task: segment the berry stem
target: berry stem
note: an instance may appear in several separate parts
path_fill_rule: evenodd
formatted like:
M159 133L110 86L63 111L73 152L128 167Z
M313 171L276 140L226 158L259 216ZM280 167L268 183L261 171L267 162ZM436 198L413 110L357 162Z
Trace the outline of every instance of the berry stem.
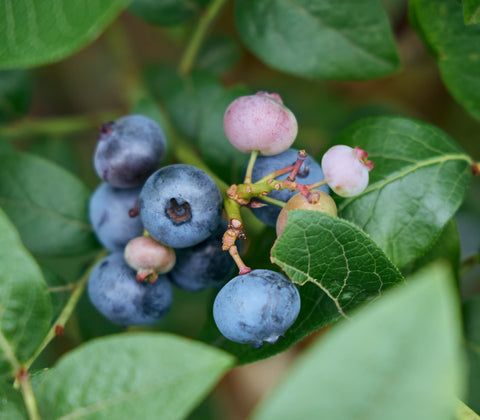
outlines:
M40 416L38 410L36 401L31 382L30 376L27 370L23 370L23 367L17 375L17 380L20 385L21 390L24 402L27 409L29 420L40 420Z
M253 150L250 155L245 177L244 182L244 184L251 184L252 182L252 173L255 162L259 154L259 150Z
M293 170L295 165L291 165L273 172L265 176L258 181L258 183L266 182L266 181L275 179L276 178L279 176L283 175L292 171Z
M287 178L290 181L295 181L295 179L302 165L307 157L307 152L306 154L305 150L300 150L298 153L297 159L294 165L293 164L293 169L290 174Z
M232 257L234 260L239 270L239 274L241 275L246 274L252 271L249 267L245 265L245 264L238 253L237 247L234 245L229 248L229 252Z
M326 184L326 180L321 180L311 184L306 184L305 187L309 190L315 189L322 186Z
M187 47L185 50L179 66L179 75L188 75L192 70L196 58L207 33L209 27L218 15L226 0L213 0L208 7L203 15L199 20L199 22Z
M284 207L286 203L284 201L278 200L267 196L264 196L260 197L261 200L278 206L283 208Z
M76 306L85 289L90 273L93 268L108 252L104 250L101 251L87 270L75 285L74 289L61 313L55 321L44 339L33 356L24 364L24 367L27 371L36 359L42 352L45 348L57 335L56 331L58 326L65 326Z

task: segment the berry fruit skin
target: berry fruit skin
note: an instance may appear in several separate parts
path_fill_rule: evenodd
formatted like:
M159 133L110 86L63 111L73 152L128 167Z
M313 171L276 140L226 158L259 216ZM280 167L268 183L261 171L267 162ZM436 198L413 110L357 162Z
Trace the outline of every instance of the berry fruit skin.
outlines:
M275 343L295 321L300 311L300 296L297 289L291 281L281 274L270 270L258 269L245 274L235 277L224 286L217 295L213 307L213 315L217 326L222 334L231 341L248 344L258 348L262 346L263 342Z
M296 161L299 150L291 148L275 156L262 156L258 157L255 163L252 174L252 182L256 182L265 176L275 171L294 164ZM295 181L302 184L310 184L322 180L324 177L320 164L311 157L307 156L296 177ZM268 203L265 207L253 208L252 211L258 219L269 226L275 226L277 218L281 210L281 207ZM275 199L286 202L293 196L298 193L297 191L281 190L269 192L268 196ZM329 193L329 187L325 185L317 189ZM275 178L279 180L284 180L288 178L288 173Z
M104 258L95 266L90 275L87 286L88 296L97 310L113 323L124 326L137 325L146 325L155 323L164 317L170 309L173 297L171 284L165 275L161 275L154 283L137 281L135 271L126 264L122 253L114 253Z
M163 160L166 150L166 140L163 132L156 122L149 118L141 115L129 115L112 122L104 124L99 129L99 139L94 154L94 166L98 176L105 182L115 187L122 188L129 188L140 185L156 170Z
M311 202L306 198L300 194L297 194L292 197L281 210L276 223L276 231L277 237L281 235L287 223L287 212L291 210L300 209L317 211L329 214L336 217L337 215L337 207L332 197L323 191L315 191L311 200Z
M253 150L259 150L262 155L277 155L290 147L297 136L298 128L295 116L288 108L284 106L281 97L277 93L258 92L257 94L239 97L229 105L224 115L224 129L226 136L233 146L242 152L249 153Z
M211 177L205 172L198 168L183 164L175 164L161 168L151 175L144 185L140 194L139 203L139 208L141 219L145 228L155 240L173 248L183 248L195 245L203 241L213 234L222 219L222 197L219 189Z
M99 242L107 249L112 252L122 251L128 242L132 239L142 234L143 228L140 217L135 215L141 188L139 187L127 189L121 189L112 187L106 183L102 183L96 189L92 195L89 202L89 218ZM129 214L133 211L132 215Z
M128 265L138 272L136 277L138 281L155 281L158 274L163 274L169 272L175 264L176 258L175 252L172 248L158 242L151 237L141 236L130 240L124 249L124 258Z
M368 185L369 179L369 172L373 167L373 163L367 160L368 153L358 147L352 148L345 145L338 145L332 147L323 155L321 163L328 186L337 194L342 197L352 197L358 195L364 191Z
M171 281L178 287L183 290L191 292L197 292L210 287L222 287L225 283L235 267L235 263L228 252L222 250L222 239L227 227L226 223L221 223L214 234L202 242L192 247L184 248L176 250L177 262L174 267L168 274Z

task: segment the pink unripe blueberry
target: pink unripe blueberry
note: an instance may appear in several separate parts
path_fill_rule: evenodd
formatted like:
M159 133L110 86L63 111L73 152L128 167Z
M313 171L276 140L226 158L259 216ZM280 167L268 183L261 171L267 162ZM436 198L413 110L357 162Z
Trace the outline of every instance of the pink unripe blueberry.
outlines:
M224 130L227 137L234 147L245 153L249 153L254 150L259 150L262 155L276 155L288 149L296 138L298 130L296 118L288 108L284 106L281 98L277 93L258 92L257 94L239 97L229 105L224 115Z
M315 190L309 200L299 193L292 196L280 212L276 224L276 229L277 237L281 235L287 223L288 211L298 209L319 211L333 216L337 216L337 207L334 201L330 195L322 191Z
M142 236L133 239L126 245L124 253L125 259L128 265L137 271L137 281L149 281L154 282L157 278L157 274L162 274L171 270L175 264L176 258L174 250L172 248L160 243L149 237Z
M373 162L367 160L368 155L366 151L362 150L358 146L354 148L344 145L338 145L329 148L322 158L321 165L325 179L329 187L337 194L343 197L351 197L361 194L366 188L369 181L369 172L373 167Z

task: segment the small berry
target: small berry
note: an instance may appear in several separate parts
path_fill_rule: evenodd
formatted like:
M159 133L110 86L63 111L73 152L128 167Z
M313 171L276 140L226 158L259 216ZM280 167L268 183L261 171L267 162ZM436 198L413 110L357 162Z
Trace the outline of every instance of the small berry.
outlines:
M141 188L139 187L127 189L121 189L112 187L106 183L102 183L96 189L90 199L89 206L89 218L99 242L107 249L112 252L118 252L122 251L128 242L132 239L142 234L143 228L140 217L134 215L135 209L138 205L138 200Z
M152 282L156 280L159 274L163 274L169 272L175 264L176 258L175 253L173 249L156 241L152 237L141 236L131 240L125 248L124 254L125 260L130 267L137 271L137 281L148 281Z
M166 141L163 132L156 122L149 118L141 115L130 115L121 118L114 122L110 122L101 126L99 130L99 138L94 155L94 167L99 177L105 182L115 187L122 188L130 188L142 184L158 167L164 158L166 149Z
M368 185L369 179L369 172L373 167L373 162L367 160L368 153L358 147L352 148L345 145L338 145L330 148L324 155L321 163L327 184L337 194L343 197L352 197L358 195L364 191Z
M203 241L214 233L222 218L222 197L219 189L211 177L205 172L193 166L182 164L174 164L162 168L151 175L144 185L140 194L139 203L140 216L146 230L157 241L174 248L183 248L192 246Z
M153 324L165 316L169 310L173 299L172 288L170 283L165 275L161 275L154 283L137 281L135 271L126 264L122 253L114 253L104 258L95 266L90 275L87 287L88 296L97 310L113 323L124 326Z
M176 249L177 262L168 275L172 282L181 289L192 292L200 291L210 287L220 287L224 285L227 279L232 273L235 264L229 253L222 250L222 240L224 232L227 228L226 223L221 223L214 234L202 242L192 247Z
M281 235L287 223L287 219L288 211L296 209L313 210L329 214L333 216L337 216L337 207L332 197L323 191L316 191L312 193L310 201L300 194L297 194L292 197L281 210L276 223L276 229L277 237Z
M254 150L259 150L262 155L276 155L288 149L296 138L298 129L295 116L288 108L284 106L281 98L277 93L258 92L258 94L239 97L228 106L224 116L224 130L227 137L234 147L245 153L249 153Z
M213 315L217 326L222 334L231 341L249 344L257 348L262 346L263 342L275 343L295 321L300 311L300 295L293 283L281 274L268 270L258 269L245 274L235 277L224 286L217 295L213 307Z

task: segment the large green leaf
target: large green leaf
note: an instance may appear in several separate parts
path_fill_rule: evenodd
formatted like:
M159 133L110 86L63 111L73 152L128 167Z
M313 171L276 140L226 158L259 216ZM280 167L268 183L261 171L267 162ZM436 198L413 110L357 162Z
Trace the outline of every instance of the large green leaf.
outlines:
M476 24L480 23L480 1L478 0L463 0L462 2L463 4L464 20L466 24Z
M462 363L460 325L457 304L450 274L446 266L436 265L414 276L407 287L396 289L380 301L361 310L352 321L338 324L330 330L326 338L314 343L292 368L284 380L258 408L253 416L255 420L280 420L322 418L330 420L360 419L377 420L400 420L411 419L434 420L449 420L453 418L458 395L462 390Z
M476 25L465 26L461 2L454 0L437 0L433 2L429 0L413 0L410 4L412 21L414 21L414 26L435 56L445 85L457 101L476 119L480 119L480 26Z
M35 261L24 247L16 230L3 211L0 210L0 376L11 376L16 374L21 365L32 357L48 331L50 325L52 308L47 288L41 272Z
M385 11L378 0L343 0L341 4L334 0L236 0L235 11L236 24L240 35L249 49L267 64L277 69L290 73L304 76L334 79L368 79L392 74L399 69L399 61L396 48Z
M16 153L0 154L0 205L12 220L19 231L25 245L31 252L41 255L65 255L87 251L97 246L87 215L87 208L90 192L81 181L62 168L41 158L26 154Z
M20 117L27 113L31 101L32 89L29 71L23 70L6 70L4 71L0 71L0 122L7 121Z
M375 166L370 173L370 184L360 196L339 201L339 215L355 223L368 233L386 253L398 267L402 267L422 256L436 241L444 227L459 207L462 202L471 180L471 160L459 146L445 133L433 126L422 122L398 117L380 117L362 120L344 131L337 137L336 142L353 146L359 145L368 152Z
M60 60L73 53L97 38L106 26L111 23L130 0L57 0L52 2L46 1L18 0L6 0L0 4L0 68L32 67Z
M469 380L467 404L475 411L480 412L480 295L465 302L463 306L464 324L466 344L469 366Z
M346 221L323 213L303 210L293 210L289 212L287 226L272 250L272 261L281 267L292 280L303 285L299 289L301 296L301 311L295 323L286 331L285 336L273 345L265 343L261 349L254 349L250 346L233 343L223 338L211 321L203 332L202 339L212 344L217 345L238 357L240 363L252 362L286 350L309 334L329 324L343 315L347 317L350 311L365 302L379 298L383 291L395 284L402 282L403 278L398 270L372 240L356 226Z
M184 418L198 403L215 384L219 378L233 363L233 357L221 351L190 340L167 334L140 333L118 335L91 341L64 356L38 386L36 392L43 418L69 418L130 420L134 418L179 419Z

